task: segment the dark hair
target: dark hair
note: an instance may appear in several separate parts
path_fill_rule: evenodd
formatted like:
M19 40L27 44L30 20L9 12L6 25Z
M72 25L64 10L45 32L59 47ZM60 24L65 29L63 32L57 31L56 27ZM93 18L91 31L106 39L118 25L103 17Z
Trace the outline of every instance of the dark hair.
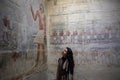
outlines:
M74 71L74 67L75 63L74 65L73 53L71 49L72 48L66 47L67 49L67 57L69 64L70 72L72 75Z
M73 53L71 49L72 48L66 47L67 49L67 56L68 58L72 58L73 60Z

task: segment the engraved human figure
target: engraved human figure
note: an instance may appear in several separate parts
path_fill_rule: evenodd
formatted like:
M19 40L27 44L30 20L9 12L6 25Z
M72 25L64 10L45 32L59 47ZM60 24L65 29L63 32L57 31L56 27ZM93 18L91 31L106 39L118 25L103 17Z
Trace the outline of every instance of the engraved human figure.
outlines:
M9 40L8 33L9 35L8 31L9 32L10 25L10 21L9 21L7 16L4 16L3 21L4 26L3 31L3 41L8 42Z

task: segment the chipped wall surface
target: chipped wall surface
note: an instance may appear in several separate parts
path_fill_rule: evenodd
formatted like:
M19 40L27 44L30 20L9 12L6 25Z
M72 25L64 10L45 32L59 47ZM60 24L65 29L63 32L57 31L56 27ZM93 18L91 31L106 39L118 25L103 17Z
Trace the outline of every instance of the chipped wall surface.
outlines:
M45 35L46 31L45 32L46 20L44 0L5 0L0 0L0 80L14 80L21 79L37 71L38 72L46 69L46 64L42 64L43 60L43 53L46 61L46 41L45 39L41 46L40 44L34 42L34 39L39 36L36 34L40 31L39 27L42 27L38 25L44 24L42 26L44 31L43 35ZM37 14L35 13L39 14L40 16L37 15L37 19L35 21L33 16L34 16ZM32 16L32 11L35 14L33 15ZM40 12L40 7L42 11ZM38 44L39 45L39 49L38 46ZM39 10L39 13L37 13L38 12ZM41 21L42 23L39 22ZM43 65L43 69L42 67Z
M49 0L46 4L47 8L48 28L48 62L49 60L48 67L48 80L52 80L56 78L57 65L58 61L57 61L61 55L62 50L66 47L70 47L73 50L75 63L75 70L74 79L77 80L119 80L120 78L118 74L120 73L119 69L120 63L120 5L119 7L120 1L118 0ZM115 76L112 75L117 75Z

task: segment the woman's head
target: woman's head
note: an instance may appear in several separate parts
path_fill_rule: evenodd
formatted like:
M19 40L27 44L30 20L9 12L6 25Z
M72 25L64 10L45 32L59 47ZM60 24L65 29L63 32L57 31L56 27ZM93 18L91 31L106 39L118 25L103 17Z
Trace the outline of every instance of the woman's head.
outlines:
M65 57L67 56L67 48L65 48L62 52L62 56Z
M62 55L63 56L69 58L70 57L71 58L72 57L73 59L73 53L71 49L72 48L67 47L63 50Z
M67 51L67 56L70 57L68 56L73 56L73 53L71 49L72 48L66 47Z
M73 54L72 50L68 47L66 47L62 52L62 56L68 58L72 58L73 60Z

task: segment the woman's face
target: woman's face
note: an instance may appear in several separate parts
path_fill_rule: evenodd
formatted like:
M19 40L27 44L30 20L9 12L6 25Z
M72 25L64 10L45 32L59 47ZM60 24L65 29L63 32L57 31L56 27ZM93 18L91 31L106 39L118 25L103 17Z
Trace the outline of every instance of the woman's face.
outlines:
M67 48L65 48L62 53L62 56L66 56L67 52Z

